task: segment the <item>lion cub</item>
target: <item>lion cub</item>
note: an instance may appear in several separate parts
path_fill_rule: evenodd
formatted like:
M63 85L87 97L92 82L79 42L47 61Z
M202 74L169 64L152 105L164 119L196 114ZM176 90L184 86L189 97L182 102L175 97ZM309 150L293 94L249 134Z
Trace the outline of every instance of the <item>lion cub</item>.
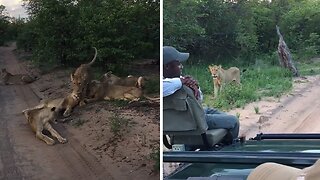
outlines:
M3 68L1 71L1 76L2 80L5 85L24 84L26 84L34 82L36 79L36 78L29 76L31 75L23 74L16 74L14 75L10 73L5 69L7 68Z
M36 108L27 109L22 111L24 114L28 122L32 129L36 134L36 137L44 141L49 145L52 145L56 142L51 138L42 133L44 129L50 132L52 136L57 138L57 140L61 143L65 143L68 141L60 135L56 130L54 130L50 123L56 121L57 113L57 108L55 107L46 107L44 106L40 108L34 107Z
M222 65L216 66L218 65L209 65L209 69L211 73L213 79L214 91L214 97L217 97L219 92L220 93L221 93L223 88L226 84L231 82L235 82L240 85L240 70L236 67L230 67L229 69L225 70L220 66Z

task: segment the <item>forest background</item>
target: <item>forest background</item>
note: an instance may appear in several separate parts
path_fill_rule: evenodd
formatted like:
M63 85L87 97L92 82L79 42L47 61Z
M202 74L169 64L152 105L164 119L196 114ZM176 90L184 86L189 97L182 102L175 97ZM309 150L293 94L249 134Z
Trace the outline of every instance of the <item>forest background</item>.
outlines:
M250 102L258 100L265 96L279 97L292 88L293 76L288 70L280 67L278 52L278 46L279 38L276 31L276 25L278 25L286 43L290 50L294 62L302 76L320 74L320 25L320 1L316 0L170 0L165 0L163 6L163 41L164 45L174 46L181 51L190 53L190 57L184 66L183 74L191 75L197 79L205 96L204 105L225 109L241 107ZM241 87L227 87L217 98L213 98L213 87L212 78L208 68L210 64L221 65L225 70L234 65L241 70Z
M145 59L153 59L159 62L160 52L160 0L140 0L134 1L112 0L97 0L93 1L85 0L24 0L24 6L28 14L28 18L17 18L9 17L5 6L0 5L0 45L13 40L17 41L17 47L33 54L30 58L36 64L43 68L56 66L75 67L90 60L94 54L92 47L96 47L99 53L98 60L95 66L100 68L103 71L110 70L114 72L118 75L123 75L127 72L124 66L133 63L138 60Z

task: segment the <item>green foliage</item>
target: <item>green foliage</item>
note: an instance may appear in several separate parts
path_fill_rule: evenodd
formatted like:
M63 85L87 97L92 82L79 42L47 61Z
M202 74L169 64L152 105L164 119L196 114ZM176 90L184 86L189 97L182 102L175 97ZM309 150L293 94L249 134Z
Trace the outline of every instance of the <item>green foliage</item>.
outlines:
M246 104L260 99L266 96L272 96L277 97L288 91L292 88L292 79L291 74L288 70L266 64L257 64L257 65L245 68L240 68L240 70L247 69L241 76L241 86L232 83L225 86L222 93L216 98L213 98L214 91L212 78L209 71L204 69L207 69L209 65L203 64L196 66L190 66L186 65L185 70L186 74L189 74L199 81L201 89L204 94L204 104L209 106L226 110L233 108L237 108L242 107Z
M211 100L213 99L206 99L205 102L207 104L212 104L213 107L224 109L239 108L250 102L252 102L258 99L258 95L255 93L253 88L248 85L249 86L246 86L242 85L242 87L237 85L231 84L227 84L229 85L226 85L222 93L220 94L219 94L218 98Z
M242 56L246 57L250 59L251 59L252 55L255 54L255 50L257 49L257 45L258 41L257 37L255 33L255 28L252 20L251 19L247 19L245 20L239 20L236 27L237 27L237 34L236 41L239 45L242 52Z
M298 56L301 60L305 60L312 57L316 56L319 52L320 49L319 38L320 27L318 25L320 22L320 1L300 1L295 3L294 3L288 12L282 16L281 26L283 27L283 31L286 35L285 38L287 43L293 50L293 52L296 52Z
M224 0L216 0L188 1L188 6L186 6L186 0L180 1L164 1L164 26L163 28L164 44L175 46L182 50L187 51L191 54L191 61L202 64L204 63L225 64L235 63L245 65L253 64L255 59L262 55L275 52L277 48L279 37L277 36L275 26L279 25L285 40L292 53L296 55L295 61L300 59L304 60L308 58L316 56L319 52L319 43L317 42L320 29L320 1L300 0L279 0L275 1L263 0L238 1Z
M111 101L113 105L120 107L124 107L128 105L128 101L124 100L113 100Z
M236 114L237 119L239 119L241 114L238 112Z
M154 162L154 163L153 167L155 172L159 172L160 170L160 148L158 147L154 148L153 148L152 153L150 153L150 157Z
M260 107L256 106L254 108L255 113L258 114L259 114L259 108Z
M92 47L96 47L99 53L95 66L101 67L104 71L111 70L116 73L120 74L122 73L117 71L124 71L122 65L132 63L135 59L150 58L159 58L160 40L160 0L152 1L148 0L136 1L107 0L89 1L83 0L75 2L74 0L55 1L47 0L24 0L25 6L30 16L18 38L18 47L33 52L33 60L39 64L51 64L69 66L77 66L82 63L86 63L91 60L94 54Z
M129 120L119 116L119 115L116 114L112 116L110 121L110 125L111 131L114 135L114 136L121 137L123 134L124 133L123 130L124 129L128 126Z
M154 79L150 79L145 82L145 88L144 86L145 93L149 94L153 93L160 94L160 82L159 78L152 78Z
M320 58L314 58L313 61L311 61L304 63L300 64L299 69L301 75L304 76L311 75L320 74Z
M8 39L9 20L9 17L5 14L7 14L6 11L6 7L2 5L0 5L0 45L3 45Z
M164 45L172 45L178 47L185 47L190 44L191 44L200 36L204 33L203 29L199 26L197 21L197 17L199 17L201 13L198 5L201 4L196 1L184 0L179 1L175 0L173 1L163 1L163 27L166 33L164 33L163 38Z
M239 14L244 18L238 20L236 24L235 29L236 36L235 41L238 45L241 53L240 56L245 57L250 61L255 53L256 48L257 50L258 38L256 34L256 27L255 22L253 17L254 13L253 14L253 9L249 3L244 1L240 1L238 6L239 10Z

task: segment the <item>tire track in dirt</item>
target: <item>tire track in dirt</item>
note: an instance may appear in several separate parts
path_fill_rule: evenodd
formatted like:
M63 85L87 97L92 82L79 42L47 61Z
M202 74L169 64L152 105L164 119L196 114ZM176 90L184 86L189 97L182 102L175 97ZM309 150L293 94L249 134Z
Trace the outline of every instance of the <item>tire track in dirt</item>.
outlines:
M4 110L5 102L1 99L3 92L4 91L0 90L0 96L1 104L0 111L1 115L0 122L0 169L0 179L22 179L21 171L17 168L16 161L14 158L14 153L13 148L11 144L10 139L8 136L8 133L7 122L9 119L8 117L4 115Z
M286 101L283 102L282 108L276 109L276 110L269 123L273 124L273 126L267 127L265 129L266 131L271 132L312 132L311 128L314 123L308 123L307 120L311 121L316 122L315 116L311 115L318 111L319 111L320 103L319 98L320 100L320 94L319 90L320 84L320 79L318 79L311 83L304 88ZM314 126L315 129L320 130L318 126Z
M54 125L54 128L70 141L66 144L57 144L54 146L48 146L43 142L35 138L35 136L21 112L23 109L31 107L35 105L39 102L39 98L29 85L13 85L11 86L0 86L0 100L1 104L0 109L1 116L0 121L0 179L42 179L46 178L53 179L114 179L111 175L97 160L94 156L87 152L75 138L72 138L72 136L62 124ZM0 47L0 57L2 62L1 67L6 67L11 73L26 73L26 71L20 66L12 53L13 48L9 47Z
M319 114L320 104L318 103L317 102L316 106L313 106L314 108L312 112L303 120L303 124L302 122L298 127L297 126L293 132L305 132L305 131L307 128L309 132L315 132L319 133L319 128L318 130L317 126L314 126L314 120L318 120L319 118Z
M248 119L244 118L241 123L242 123L242 134L245 134L248 138L254 137L259 133L305 133L320 132L320 126L318 122L318 112L320 109L320 76L315 76L313 77L309 77L306 84L300 84L289 94L281 97L281 102L268 103L269 109L265 109L263 113L259 114L259 117L257 114L247 113L252 116L258 118L252 119L250 116ZM255 102L253 107L258 107L265 103L264 102L260 103ZM247 112L251 111L252 105L250 105L248 109L243 110ZM299 78L297 81L300 82ZM261 117L265 117L263 118L260 120Z

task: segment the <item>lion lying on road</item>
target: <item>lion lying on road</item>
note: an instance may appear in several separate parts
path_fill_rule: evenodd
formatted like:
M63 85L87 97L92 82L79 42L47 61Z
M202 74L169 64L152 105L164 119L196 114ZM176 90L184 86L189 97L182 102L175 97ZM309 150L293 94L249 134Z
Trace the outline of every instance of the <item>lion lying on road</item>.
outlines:
M44 141L49 145L52 145L56 142L51 138L42 133L44 129L50 132L52 136L57 138L57 140L61 143L65 143L68 141L60 135L56 130L54 130L50 123L56 121L57 113L57 108L55 107L48 107L42 106L44 107L38 108L36 107L31 109L27 109L22 111L27 119L29 124L34 132L36 133L36 137Z
M7 68L3 68L1 71L1 75L2 81L5 85L24 84L26 84L34 82L36 79L36 78L29 76L31 75L23 74L16 74L14 75L10 73L5 69Z
M104 99L105 100L125 100L138 101L142 96L150 100L159 100L159 98L152 98L147 96L143 94L143 90L141 88L133 87L123 86L100 82L100 81L95 80L90 83L90 85L88 94L88 98L84 100L89 103L95 101Z
M213 65L209 65L209 69L211 73L213 79L214 89L214 97L217 97L219 92L220 94L223 88L226 84L231 82L235 82L240 85L240 70L236 67L231 67L227 70L225 70L220 66Z
M116 85L125 86L133 87L134 86L138 88L143 88L145 84L145 78L141 77L143 76L137 77L135 77L130 75L126 77L122 78L119 77L113 74L111 73L113 72L108 72L104 74L100 81L103 83L107 83Z
M38 105L34 108L50 107L48 108L55 107L56 107L58 112L63 111L63 117L67 117L71 115L71 113L74 107L78 105L80 101L80 99L78 95L72 92L72 93L63 98L51 99L47 99L43 101Z

